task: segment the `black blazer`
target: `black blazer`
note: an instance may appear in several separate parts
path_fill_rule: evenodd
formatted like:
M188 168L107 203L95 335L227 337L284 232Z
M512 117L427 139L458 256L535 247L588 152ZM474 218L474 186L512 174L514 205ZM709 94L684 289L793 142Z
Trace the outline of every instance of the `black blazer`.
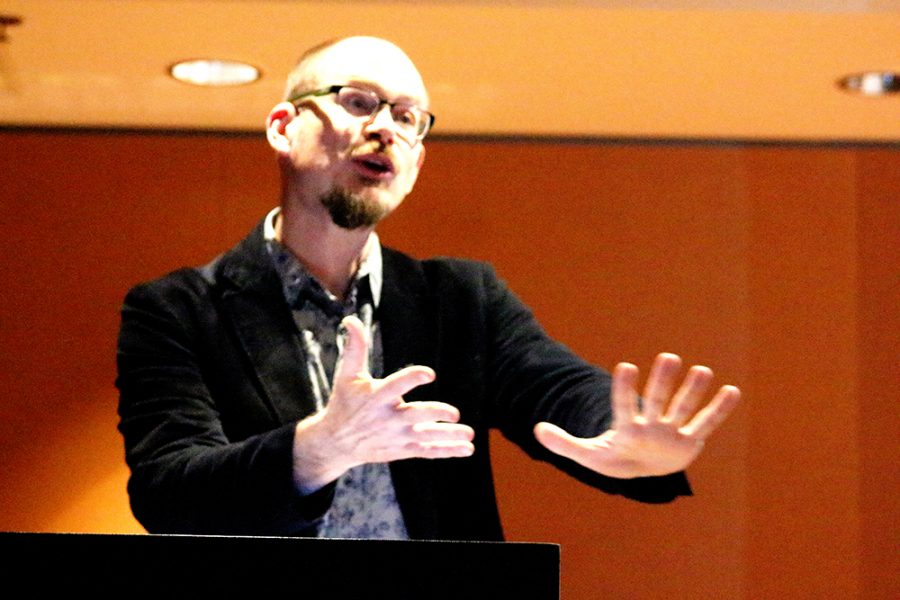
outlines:
M301 345L278 278L265 249L261 223L244 241L205 267L181 270L131 290L124 301L118 353L119 427L125 439L126 459L132 471L128 487L134 514L150 532L215 534L306 535L333 499L334 484L306 497L298 494L292 483L292 442L295 423L315 410ZM535 440L531 428L541 420L553 421L576 435L594 435L609 427L609 374L592 367L546 336L531 314L484 263L450 259L415 260L385 247L382 298L377 313L383 338L385 374L410 364L428 365L437 372L437 381L407 393L406 401L439 400L459 407L462 421L476 429L474 456L457 459L396 461L390 469L408 532L413 539L502 540L491 473L488 430L495 426L534 458L548 460L591 486L647 502L663 502L691 492L683 475L625 480L605 478L544 450Z

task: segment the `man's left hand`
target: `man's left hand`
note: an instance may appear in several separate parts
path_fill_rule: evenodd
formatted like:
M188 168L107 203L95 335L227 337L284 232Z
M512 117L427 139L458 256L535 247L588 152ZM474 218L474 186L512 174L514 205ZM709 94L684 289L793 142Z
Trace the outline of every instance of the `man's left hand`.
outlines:
M639 373L637 367L628 363L619 363L613 372L612 391L613 422L610 429L594 438L576 438L552 423L541 422L534 429L537 440L550 450L601 474L618 478L628 478L663 475L685 470L700 453L708 436L722 423L740 399L740 390L733 386L722 386L709 403L703 405L704 397L713 377L712 370L703 366L694 366L689 370L680 387L673 394L682 362L677 355L664 353L657 356L640 400L636 391Z

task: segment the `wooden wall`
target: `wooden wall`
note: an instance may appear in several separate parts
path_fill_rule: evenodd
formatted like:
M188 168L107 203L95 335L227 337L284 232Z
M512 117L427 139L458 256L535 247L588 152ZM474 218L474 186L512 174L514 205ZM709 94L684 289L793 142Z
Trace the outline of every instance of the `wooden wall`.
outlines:
M623 359L645 366L663 349L712 366L721 380L742 386L747 400L712 441L691 474L697 496L664 506L642 506L585 489L496 437L494 448L500 502L508 539L561 542L564 598L889 598L898 590L897 384L900 151L894 148L624 143L563 143L433 140L417 190L381 228L383 241L417 256L452 255L488 260L533 309L550 332L590 360L609 367ZM185 135L0 130L0 243L4 283L0 297L0 469L0 530L140 532L128 510L121 442L115 430L114 356L119 304L129 286L180 266L203 263L244 235L277 199L278 184L273 160L263 138L206 134Z

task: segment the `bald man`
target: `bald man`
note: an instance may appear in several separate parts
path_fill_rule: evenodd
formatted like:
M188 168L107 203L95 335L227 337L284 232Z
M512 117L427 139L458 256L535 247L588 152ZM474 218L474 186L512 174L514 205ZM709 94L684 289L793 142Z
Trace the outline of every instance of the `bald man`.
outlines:
M712 371L692 366L679 386L680 359L661 353L652 367L639 403L636 366L621 363L611 375L586 363L546 336L529 312L484 263L444 259L419 261L381 246L374 228L410 193L426 157L423 142L433 123L426 86L411 60L397 46L378 38L354 37L325 43L305 53L289 77L285 99L274 107L266 120L267 138L279 161L282 185L280 202L240 244L204 267L181 270L130 291L123 308L119 347L120 426L131 471L128 490L135 515L150 532L290 535L361 538L502 540L488 451L488 430L496 427L536 459L547 460L590 486L646 502L664 502L691 492L682 471L700 454L704 441L739 400L738 389L725 385L706 402Z

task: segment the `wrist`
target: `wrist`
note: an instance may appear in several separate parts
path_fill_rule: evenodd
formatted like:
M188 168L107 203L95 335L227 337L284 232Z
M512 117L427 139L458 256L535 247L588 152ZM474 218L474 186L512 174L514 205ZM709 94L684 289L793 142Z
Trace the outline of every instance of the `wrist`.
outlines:
M340 477L350 466L344 464L344 458L333 452L333 446L329 441L327 430L326 408L298 422L295 428L293 448L293 477L295 486L301 494L309 495Z

